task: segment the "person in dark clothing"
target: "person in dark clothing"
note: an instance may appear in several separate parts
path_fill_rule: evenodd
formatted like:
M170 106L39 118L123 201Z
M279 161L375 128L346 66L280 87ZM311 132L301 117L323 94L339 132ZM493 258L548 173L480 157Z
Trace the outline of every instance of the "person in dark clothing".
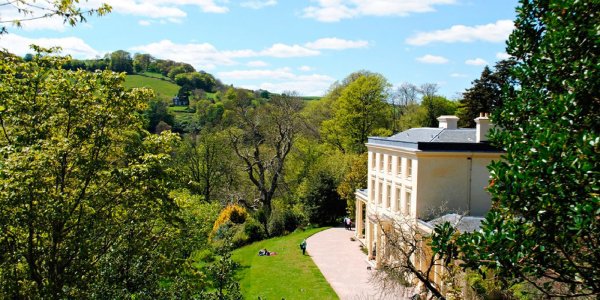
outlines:
M300 245L301 251L302 249L302 254L305 255L307 244L305 238Z

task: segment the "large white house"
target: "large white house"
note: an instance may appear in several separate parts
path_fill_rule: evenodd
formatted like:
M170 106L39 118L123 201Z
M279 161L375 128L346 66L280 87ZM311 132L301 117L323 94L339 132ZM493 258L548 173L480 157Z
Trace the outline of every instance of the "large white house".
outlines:
M382 232L383 223L407 217L424 225L431 219L430 212L443 206L449 211L458 212L469 216L482 217L489 209L492 201L485 188L489 185L489 173L487 166L494 160L500 159L501 151L488 144L486 136L491 125L488 114L482 115L475 120L477 125L475 129L463 129L457 127L458 118L454 116L442 116L438 118L440 128L414 128L386 138L370 137L366 145L368 149L368 188L356 191L356 236L367 247L369 258L375 260L376 267L380 267L385 253L385 237ZM467 217L471 224L476 226L481 219Z

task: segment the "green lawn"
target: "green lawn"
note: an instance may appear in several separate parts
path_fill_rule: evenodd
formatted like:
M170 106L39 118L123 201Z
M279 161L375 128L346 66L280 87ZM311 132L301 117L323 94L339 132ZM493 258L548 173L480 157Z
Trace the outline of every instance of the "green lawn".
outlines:
M186 106L171 106L170 108L169 106L169 111L173 112L174 113L188 113L187 111L188 107Z
M130 88L139 87L143 87L152 88L160 99L167 100L169 101L176 95L179 90L179 86L173 83L163 80L155 78L147 77L139 75L127 75L125 81L125 87Z
M284 299L288 300L299 299L339 299L331 287L312 260L308 255L303 256L299 247L301 240L327 228L319 228L296 232L286 236L261 241L233 251L233 259L243 265L239 273L241 290L245 299L279 300ZM263 248L277 252L277 256L258 256L258 251Z

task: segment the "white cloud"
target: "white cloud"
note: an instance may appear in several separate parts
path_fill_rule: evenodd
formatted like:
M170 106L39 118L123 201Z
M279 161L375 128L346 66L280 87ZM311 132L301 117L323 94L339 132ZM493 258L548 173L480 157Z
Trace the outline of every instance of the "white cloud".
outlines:
M454 78L463 78L468 77L468 75L460 73L451 73L450 76Z
M82 39L74 37L56 38L40 38L36 39L32 38L28 38L13 34L7 34L2 36L1 40L4 47L10 52L22 56L28 53L33 53L33 50L29 47L33 44L48 48L51 47L60 46L62 50L61 54L66 55L70 55L76 58L86 59L93 58L101 54L99 52L84 42Z
M312 42L306 43L305 45L307 48L316 49L341 50L355 48L364 48L368 47L369 43L363 40L346 40L338 38L322 38Z
M245 64L248 66L251 67L265 67L269 64L263 61L257 60L255 61L251 61Z
M465 64L475 66L482 66L487 64L489 63L485 60L481 58L477 58L473 59L469 59L465 61Z
M138 24L142 26L150 26L151 24L151 22L147 20L142 20L138 21Z
M328 76L318 75L316 76L310 76L292 81L281 82L279 83L267 82L260 84L259 88L266 90L278 93L289 91L293 91L297 92L301 95L306 96L323 96L328 89L335 80Z
M260 89L267 90L271 92L280 93L291 91L295 91L304 96L323 96L335 80L335 79L327 75L315 74L311 75L296 75L292 80L274 81L268 78L265 79L265 82L257 84L240 84L239 86L246 88L255 90Z
M202 11L206 13L225 13L229 11L228 7L218 5L215 0L92 0L88 2L92 5L97 6L101 3L106 3L113 7L113 12L125 14L140 15L156 18L178 17L177 16L186 15L179 7L188 5L198 7Z
M322 22L336 22L345 19L354 18L364 16L406 16L412 13L422 13L435 11L434 5L452 4L456 2L455 0L315 0L318 5L306 7L303 11L303 16L307 18L312 18Z
M109 4L112 8L112 13L122 14L164 20L180 23L182 19L187 17L187 13L184 11L183 6L197 6L202 12L209 13L227 13L230 8L218 4L217 2L225 2L227 1L203 0L90 0L87 2L82 2L81 5L88 8L97 7L104 3Z
M320 55L319 51L307 48L297 45L288 45L279 43L275 44L270 47L260 51L248 49L232 50L220 50L209 43L199 43L177 44L169 40L163 40L158 42L137 46L130 48L131 51L147 53L159 58L187 62L200 69L213 69L217 66L221 65L225 65L229 66L239 64L235 59L239 58L268 57L284 58L313 56ZM267 66L262 62L253 61L252 64L260 66Z
M312 18L322 22L336 22L342 19L352 18L356 16L357 12L347 6L341 4L341 2L330 5L323 3L327 1L321 1L320 6L316 7L311 6L304 9L304 13L303 16L307 18Z
M265 78L281 80L284 79L293 79L297 76L291 73L289 68L281 68L279 69L269 70L265 69L247 70L238 70L223 72L219 72L218 75L219 78L233 80L250 80L265 79Z
M320 54L320 52L315 50L310 49L297 45L289 45L278 43L271 46L271 47L260 52L260 56L266 56L282 58L291 57L298 57L315 56Z
M90 0L88 1L81 1L78 5L84 10L100 7L104 2L112 7L112 13L130 15L147 18L158 19L162 22L166 21L180 23L187 15L182 6L195 6L205 13L225 13L229 11L228 7L218 4L219 2L227 3L229 0ZM7 21L29 17L44 16L48 11L43 8L49 7L48 1L39 1L35 3L42 8L39 9L28 6L26 7L16 2L11 5L4 5L0 6L0 16L2 16L2 20ZM21 22L24 30L49 30L62 31L69 25L64 23L62 18L58 17L44 18ZM31 14L26 16L18 12L17 7L32 10ZM148 22L146 21L139 21L142 23Z
M406 42L411 45L421 46L435 42L453 43L458 42L471 42L475 41L498 42L502 42L506 40L514 27L513 21L509 20L498 20L497 22L483 25L472 26L459 25L455 25L447 29L439 30L431 32L425 32L419 33L407 39Z
M0 5L0 15L3 22L9 22L15 20L20 20L33 17L42 16L47 13L47 11L30 7L26 7L15 1L11 1L11 5ZM42 29L58 31L63 31L67 26L60 17L53 16L55 17L47 17L38 19L23 21L21 23L22 29L27 31L34 30L40 30ZM30 9L32 14L24 15L18 11L17 7ZM48 4L44 2L35 3L41 7L48 7ZM4 26L16 28L16 26L11 23L3 23Z
M309 66L304 65L304 66L299 67L298 70L306 72L313 70L313 68Z
M448 62L448 59L444 57L427 54L421 57L416 58L416 60L423 63L432 64L444 64Z
M277 4L277 0L262 0L264 1L257 0L253 0L251 1L247 1L240 3L241 6L253 9L260 9L269 6L273 6Z
M289 91L295 91L303 95L317 96L322 95L326 92L335 79L329 76L320 74L300 75L293 73L290 68L281 68L277 69L271 69L239 70L217 73L218 78L231 82L238 86L255 90L262 89L277 93ZM254 80L262 83L252 84L244 83L249 80Z
M146 53L162 59L169 59L189 63L200 69L212 69L219 65L233 65L237 63L232 58L243 56L243 53L229 52L220 51L215 47L208 43L180 44L176 44L169 40L163 40L159 42L133 47L130 50Z
M106 0L98 1L94 0L89 2L94 3L96 7L102 2L109 4L112 8L112 12L115 13L125 14L150 18L166 19L171 18L185 18L188 14L175 5L168 5L170 6L162 5L153 1L120 0Z
M247 49L229 50L220 50L211 44L207 43L199 43L177 44L169 40L164 40L157 42L130 48L131 51L143 52L161 58L187 62L201 69L212 69L219 65L234 65L239 64L235 59L242 58L256 58L263 57L284 58L316 56L321 55L320 49L327 50L341 50L351 48L360 48L368 46L368 42L357 40L347 40L336 38L323 38L303 45L295 44L292 45L280 43L276 43L262 50ZM254 67L264 67L269 64L261 60L254 60L246 63L247 66Z
M500 52L496 53L496 58L500 60L502 60L509 59L511 56L505 52Z

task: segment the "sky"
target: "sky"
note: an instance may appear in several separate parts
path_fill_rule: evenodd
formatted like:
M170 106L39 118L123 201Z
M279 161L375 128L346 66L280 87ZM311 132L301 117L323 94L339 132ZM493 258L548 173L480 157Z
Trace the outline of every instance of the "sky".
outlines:
M157 58L185 62L214 75L224 83L251 89L264 89L272 92L295 91L304 96L323 96L334 81L340 81L353 72L364 70L381 73L394 87L406 82L411 84L435 83L439 85L439 94L455 100L478 78L485 65L493 66L495 62L508 57L505 51L506 41L513 28L517 0L171 0L81 0L83 7L98 7L102 2L112 6L112 12L104 17L89 16L86 23L71 27L55 17L24 22L21 28L8 27L8 34L0 36L0 47L19 55L30 53L29 44L63 47L62 53L81 59L100 57L115 50L124 50L132 53L147 53ZM0 5L0 20L5 21L19 17L12 5Z

